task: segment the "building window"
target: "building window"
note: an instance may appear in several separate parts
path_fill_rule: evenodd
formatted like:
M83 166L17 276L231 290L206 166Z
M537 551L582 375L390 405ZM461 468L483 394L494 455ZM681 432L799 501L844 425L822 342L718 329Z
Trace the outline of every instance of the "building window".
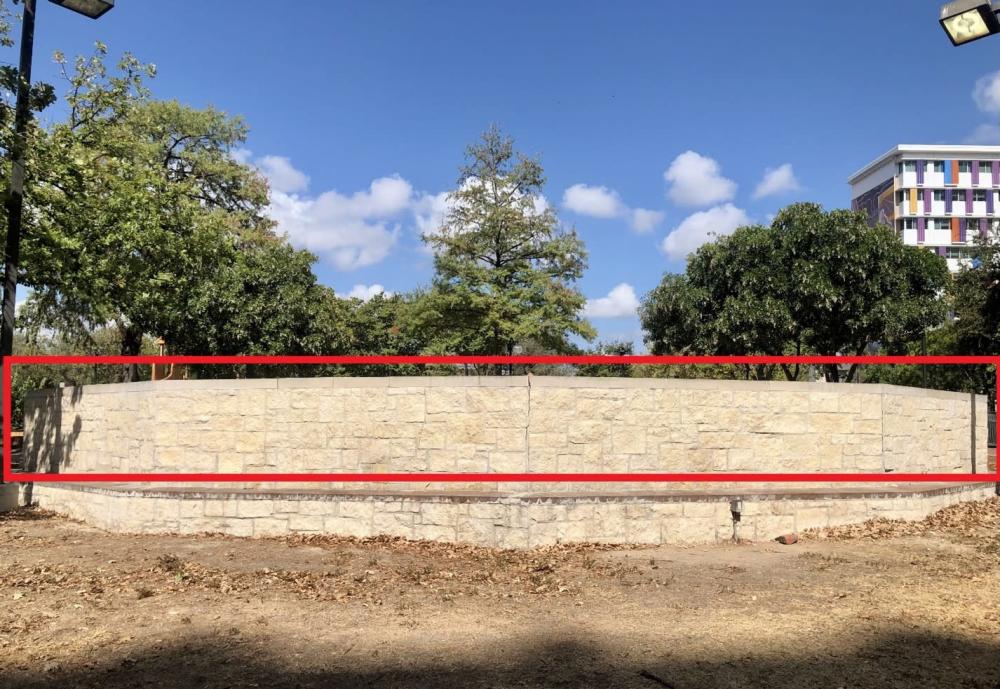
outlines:
M966 192L967 191L963 190L956 189L952 191L952 197L953 203L960 203L965 201L966 197Z
M934 190L934 201L939 201L943 202L945 199L945 194L944 190Z
M975 190L974 193L973 200L976 202L986 202L986 196L987 192L984 190Z
M916 161L904 161L899 164L899 170L902 174L902 172L916 172Z
M959 161L959 172L971 172L971 161Z
M943 230L950 229L950 220L946 218L933 218L930 222L931 226L929 229Z
M991 161L980 161L980 172L985 173L991 170Z
M917 225L916 223L916 219L912 218L907 218L902 220L902 230L912 230L916 229Z
M972 249L965 247L954 247L950 246L945 248L945 257L951 259L967 259L972 258L973 254Z
M944 161L933 161L932 166L933 164L933 172L944 173L945 169L945 165Z

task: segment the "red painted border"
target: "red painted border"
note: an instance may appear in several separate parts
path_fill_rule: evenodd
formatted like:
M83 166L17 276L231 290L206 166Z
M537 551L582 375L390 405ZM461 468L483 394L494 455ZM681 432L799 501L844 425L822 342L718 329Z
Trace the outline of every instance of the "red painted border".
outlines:
M773 473L477 473L202 473L13 473L11 462L11 375L13 364L28 364L282 364L578 364L881 364L997 364L997 385L1000 390L1000 357L974 356L616 356L595 355L573 356L249 356L11 356L4 359L2 371L3 451L2 476L4 481L51 483L70 482L152 482L185 483L212 482L475 482L491 483L512 482L707 482L842 482L857 483L946 482L956 483L1000 481L1000 461L994 474Z

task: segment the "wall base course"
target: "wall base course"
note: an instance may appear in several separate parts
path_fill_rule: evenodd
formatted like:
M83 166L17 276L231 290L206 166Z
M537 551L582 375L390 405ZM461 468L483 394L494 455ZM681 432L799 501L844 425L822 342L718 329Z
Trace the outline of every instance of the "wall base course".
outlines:
M110 531L137 533L221 533L236 536L280 536L298 533L323 533L360 537L383 535L505 548L522 548L566 542L594 542L648 544L699 544L730 540L732 533L728 493L566 495L430 494L426 495L324 491L275 493L230 490L153 488L124 485L104 486L35 484L29 493L32 503ZM917 520L954 502L985 499L997 494L994 482L945 486L820 492L791 492L741 496L745 505L739 529L741 537L761 541L805 529L861 522L873 517ZM0 487L15 495L17 488Z

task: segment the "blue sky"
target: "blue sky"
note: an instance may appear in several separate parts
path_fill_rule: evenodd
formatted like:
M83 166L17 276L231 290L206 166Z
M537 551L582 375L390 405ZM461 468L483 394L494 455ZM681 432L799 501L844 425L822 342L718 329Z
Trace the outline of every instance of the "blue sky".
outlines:
M977 81L1000 70L1000 37L953 49L937 23L938 2L919 0L839 0L835 2L561 2L519 3L297 0L293 2L218 0L119 0L115 9L96 23L40 0L36 44L35 77L53 81L52 52L84 53L102 39L115 56L127 50L158 66L154 94L244 116L252 130L244 155L273 179L275 215L296 243L320 255L317 274L340 294L370 292L373 285L400 292L430 281L432 258L420 245L419 230L433 225L457 176L464 148L493 122L515 137L520 150L540 157L549 178L544 196L564 221L577 227L590 252L590 267L581 284L602 339L641 339L633 302L655 286L665 271L682 272L685 254L711 230L724 232L741 222L763 222L789 201L814 200L830 208L849 205L847 176L896 143L1000 143L1000 79L985 82L977 103L973 96Z

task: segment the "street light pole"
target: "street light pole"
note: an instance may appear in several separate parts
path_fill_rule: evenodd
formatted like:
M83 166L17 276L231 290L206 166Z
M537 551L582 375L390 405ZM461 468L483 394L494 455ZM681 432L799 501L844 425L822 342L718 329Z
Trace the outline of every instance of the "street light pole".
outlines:
M13 142L11 176L6 205L8 216L3 284L2 315L2 328L0 332L0 360L12 354L20 239L22 224L27 129L30 117L30 94L36 0L23 0L23 14L15 114L15 137Z

